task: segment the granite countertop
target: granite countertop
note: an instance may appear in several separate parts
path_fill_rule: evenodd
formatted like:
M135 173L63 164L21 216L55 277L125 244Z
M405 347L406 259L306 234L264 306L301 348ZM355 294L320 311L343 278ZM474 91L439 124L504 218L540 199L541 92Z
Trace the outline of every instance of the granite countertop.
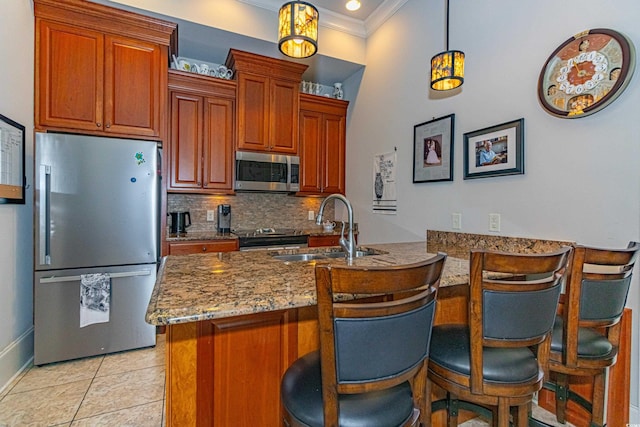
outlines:
M167 325L316 305L314 266L318 263L346 264L344 259L286 262L273 258L268 251L232 252L171 256L163 257L146 315L147 322L154 325ZM387 266L414 263L434 256L426 252L426 241L410 243L378 244L364 246L384 253L354 259L353 266ZM449 257L446 262L440 286L448 286L467 283L468 273L468 260ZM308 248L299 251L314 252L327 251L329 248Z

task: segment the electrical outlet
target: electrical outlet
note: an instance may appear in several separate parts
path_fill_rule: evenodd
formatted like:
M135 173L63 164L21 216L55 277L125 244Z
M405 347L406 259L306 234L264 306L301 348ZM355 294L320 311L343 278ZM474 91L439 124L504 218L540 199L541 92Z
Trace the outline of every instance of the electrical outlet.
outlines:
M457 230L461 230L462 226L461 221L462 221L462 217L461 213L452 213L451 216L451 224L452 229Z
M214 210L207 210L207 221L209 222L214 221L215 217Z
M308 220L315 220L315 212L313 210L309 210L308 213Z
M498 232L500 231L500 223L501 219L500 214L496 213L490 213L489 216L489 231Z

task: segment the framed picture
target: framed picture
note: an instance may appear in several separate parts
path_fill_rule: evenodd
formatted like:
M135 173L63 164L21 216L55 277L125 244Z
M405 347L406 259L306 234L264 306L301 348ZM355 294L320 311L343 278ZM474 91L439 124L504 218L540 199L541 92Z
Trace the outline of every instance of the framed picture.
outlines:
M25 127L18 123L0 114L0 203L5 204L25 204L25 185L26 181L25 170Z
M464 180L468 179L519 174L524 174L524 118L464 134Z
M453 147L454 123L455 115L452 114L426 122L414 126L413 169L413 183L444 181L453 181Z

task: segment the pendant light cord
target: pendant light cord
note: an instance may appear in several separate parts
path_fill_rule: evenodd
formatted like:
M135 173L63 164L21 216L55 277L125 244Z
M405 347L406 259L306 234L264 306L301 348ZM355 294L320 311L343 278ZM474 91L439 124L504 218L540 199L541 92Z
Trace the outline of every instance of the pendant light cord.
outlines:
M449 0L446 0L446 51L449 51Z

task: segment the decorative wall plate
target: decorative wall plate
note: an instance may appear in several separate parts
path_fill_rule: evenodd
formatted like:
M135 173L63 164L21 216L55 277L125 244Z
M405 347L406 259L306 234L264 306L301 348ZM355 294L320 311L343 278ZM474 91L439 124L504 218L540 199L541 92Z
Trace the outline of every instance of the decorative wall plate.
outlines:
M551 114L563 118L580 118L595 113L608 105L619 96L627 86L633 74L635 63L635 50L631 41L621 33L608 29L591 29L575 35L560 45L547 60L543 67L538 80L538 96L544 109Z

